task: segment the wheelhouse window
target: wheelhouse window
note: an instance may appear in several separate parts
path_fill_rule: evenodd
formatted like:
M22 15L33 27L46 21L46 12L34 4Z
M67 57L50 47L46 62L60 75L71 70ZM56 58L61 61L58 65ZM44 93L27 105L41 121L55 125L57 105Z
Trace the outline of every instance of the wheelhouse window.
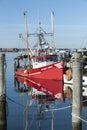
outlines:
M58 61L58 55L47 55L45 56L41 57L43 56L39 57L34 57L33 60L35 62L45 62L43 61L49 62L53 62L51 61L55 62Z
M54 62L58 61L58 56L56 55L54 56L46 57L46 61L54 61Z

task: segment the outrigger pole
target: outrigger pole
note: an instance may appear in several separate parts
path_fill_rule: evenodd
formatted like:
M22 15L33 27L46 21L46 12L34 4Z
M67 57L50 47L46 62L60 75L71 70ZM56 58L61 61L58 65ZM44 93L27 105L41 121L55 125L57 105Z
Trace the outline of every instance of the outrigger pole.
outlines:
M30 53L29 55L30 52L28 39L28 29L27 16L27 11L25 11L24 14L25 25L26 33L26 45L28 57L28 68L30 68Z

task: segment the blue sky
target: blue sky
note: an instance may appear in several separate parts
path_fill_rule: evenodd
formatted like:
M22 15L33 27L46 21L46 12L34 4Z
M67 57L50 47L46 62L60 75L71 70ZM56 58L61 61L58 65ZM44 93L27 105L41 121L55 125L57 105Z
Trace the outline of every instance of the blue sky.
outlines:
M28 15L28 22L29 32L31 33L38 25L38 21L40 20L42 24L46 29L46 31L50 32L50 15L51 11L54 11L54 20L55 40L55 46L58 48L78 48L87 47L87 0L0 0L0 48L3 47L24 47L24 45L21 40L20 42L19 35L19 33L23 33L25 34L24 20L23 13L25 11L27 11Z

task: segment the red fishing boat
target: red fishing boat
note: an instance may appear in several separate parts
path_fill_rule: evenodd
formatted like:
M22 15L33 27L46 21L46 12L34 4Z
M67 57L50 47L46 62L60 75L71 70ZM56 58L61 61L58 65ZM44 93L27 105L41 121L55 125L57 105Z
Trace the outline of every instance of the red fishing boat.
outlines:
M26 79L32 78L47 79L51 79L59 81L57 80L63 80L63 70L64 66L63 68L64 65L62 60L57 62L56 62L49 65L43 66L43 67L28 69L19 67L18 69L16 66L15 71L15 76L20 76L28 78Z
M58 56L56 50L54 46L50 46L46 41L45 39L45 35L49 35L52 36L52 45L54 42L53 43L54 35L54 30L52 25L52 28L53 32L51 33L47 33L41 28L41 24L39 22L39 28L37 33L32 34L28 34L28 29L26 24L26 42L27 46L26 51L27 49L27 54L23 54L19 55L16 59L15 57L14 70L14 72L15 76L19 76L26 77L28 79L33 78L44 79L48 80L47 79L59 80L63 80L63 71L64 65L63 60L59 61L58 60ZM34 35L38 37L38 44L33 47L37 47L33 49L34 50L32 51L37 50L36 54L31 54L32 52L30 48L28 46L28 36L31 36L29 35ZM26 11L24 14L24 15L26 19ZM21 62L24 62L22 65ZM20 37L22 37L21 35Z

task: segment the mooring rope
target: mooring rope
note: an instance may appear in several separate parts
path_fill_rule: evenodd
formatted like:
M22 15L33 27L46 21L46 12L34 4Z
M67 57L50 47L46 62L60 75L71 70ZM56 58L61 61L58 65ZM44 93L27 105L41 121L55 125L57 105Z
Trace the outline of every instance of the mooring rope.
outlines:
M72 116L75 117L84 122L87 123L87 120L84 119L78 116L74 113L71 113ZM87 99L82 101L83 103L87 101Z
M63 110L67 109L71 107L71 105L68 106L59 108L54 108L47 110L49 109L43 109L44 112L55 111ZM7 96L6 96L10 101L20 106L25 107L27 106L22 104L21 104L15 101ZM87 120L84 119L78 116L74 113L71 113L72 116L75 117L84 122L87 123ZM85 102L87 101L87 99L85 100L82 101Z
M7 96L6 96L10 101L20 106L25 107L24 105L19 103L12 99Z
M72 116L77 118L86 123L87 123L87 120L84 119L80 117L73 113L71 113Z
M46 111L52 111L52 110L57 111L67 109L71 107L70 105L66 107L56 108L55 108L49 110L47 109L44 111L48 112Z

